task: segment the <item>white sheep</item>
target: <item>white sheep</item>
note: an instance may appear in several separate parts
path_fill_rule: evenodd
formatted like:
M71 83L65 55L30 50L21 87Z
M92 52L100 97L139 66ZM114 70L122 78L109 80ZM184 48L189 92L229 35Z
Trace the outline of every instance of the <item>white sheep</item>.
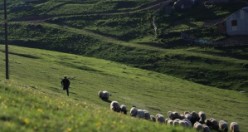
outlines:
M198 114L194 111L191 112L192 117L190 121L191 121L192 124L195 124L195 122L199 121L200 118Z
M179 125L183 127L186 127L187 126L187 122L183 120L179 120Z
M184 116L184 118L190 120L188 121L192 120L192 115L190 113L186 113Z
M127 114L127 109L126 105L122 104L120 107L120 112L126 114Z
M226 121L222 120L220 120L219 123L219 131L222 132L228 132L228 125Z
M173 120L169 119L168 118L167 125L173 125Z
M236 122L231 122L230 125L230 132L240 132L238 123Z
M137 113L137 109L134 105L130 110L130 115L134 117L136 117Z
M150 115L150 120L154 122L156 122L156 119L154 115Z
M174 112L168 111L168 117L173 120L177 119L181 119L181 117L179 113L178 112Z
M98 96L103 100L109 100L110 93L109 92L104 90L105 91L100 91L98 92Z
M120 110L120 106L118 102L116 101L112 101L110 105L110 109L116 112L120 112L121 108Z
M145 113L144 117L146 120L150 120L150 115L149 111L145 110L144 111L144 115Z
M179 125L180 119L175 119L173 122L173 126L178 126Z
M145 113L143 109L137 109L137 113L136 117L141 118L145 118Z
M195 129L199 132L202 132L203 130L203 125L201 123L197 122L196 121L193 127Z
M199 119L200 117L199 121L200 123L204 123L206 119L206 114L203 112L201 111L198 113Z
M205 122L206 125L210 127L210 128L215 130L218 131L219 129L219 124L217 120L213 118L209 118L211 119L206 119Z
M165 119L163 115L161 114L157 114L156 117L156 121L160 123L165 123Z
M185 123L186 127L192 127L192 125L191 121L187 119L183 119L183 120Z
M210 132L210 128L205 124L203 124L203 132Z

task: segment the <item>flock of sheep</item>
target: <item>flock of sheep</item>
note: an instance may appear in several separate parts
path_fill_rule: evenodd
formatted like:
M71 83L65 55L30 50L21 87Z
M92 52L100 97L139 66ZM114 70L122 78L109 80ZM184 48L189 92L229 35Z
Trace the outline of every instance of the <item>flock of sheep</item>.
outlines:
M179 112L173 112L169 111L168 114L168 118L165 118L162 114L158 114L155 116L150 114L149 111L143 109L139 109L134 106L130 109L130 114L132 117L136 117L142 119L144 119L156 122L174 126L191 127L195 129L199 132L210 132L210 130L212 130L220 132L228 132L228 129L229 129L230 132L240 132L238 123L234 122L231 122L229 128L228 128L228 124L227 122L223 120L217 121L217 120L213 118L207 119L205 113L201 111L198 113L194 112L185 112L182 114L177 113ZM126 114L127 114L127 109L126 105L121 105L116 101L112 101L110 104L110 109L116 112L120 112ZM108 101L109 99L110 93L107 91L100 91L99 90L98 95L102 100Z

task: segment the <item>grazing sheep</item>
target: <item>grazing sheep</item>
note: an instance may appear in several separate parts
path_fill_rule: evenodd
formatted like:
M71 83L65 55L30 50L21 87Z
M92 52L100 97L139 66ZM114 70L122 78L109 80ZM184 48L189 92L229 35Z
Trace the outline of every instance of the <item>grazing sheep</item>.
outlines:
M191 113L188 111L184 111L184 115L189 114Z
M203 130L203 125L201 123L197 122L196 121L193 127L195 129L199 132L202 132Z
M101 89L98 93L99 98L102 98L102 92Z
M211 118L206 120L205 119L205 124L210 127L210 128L215 130L218 131L219 129L219 125L218 121L213 118Z
M173 120L177 119L181 119L181 117L179 113L177 112L173 112L169 111L168 113L168 117Z
M184 119L192 120L192 115L190 113L186 113L184 116Z
M178 126L179 125L180 119L175 119L173 122L173 126Z
M163 115L161 114L157 114L156 117L156 121L160 123L165 123L165 119Z
M167 122L167 125L173 125L173 120L169 119Z
M236 122L231 122L230 125L230 132L240 132L238 123Z
M187 126L187 122L184 120L179 120L179 125L183 127L186 127Z
M228 126L227 122L223 121L225 120L220 120L219 123L219 131L222 132L228 132Z
M116 112L120 112L121 108L120 110L120 106L118 102L116 101L112 101L110 105L110 109Z
M192 117L190 121L191 121L192 124L195 124L195 122L199 121L200 118L198 114L194 111L192 112L191 113Z
M136 117L137 113L138 112L136 107L134 105L130 110L130 115L134 117Z
M123 105L123 103L120 107L120 112L126 114L127 114L127 109L126 105Z
M203 132L210 132L210 129L207 125L203 124Z
M171 120L169 118L165 118L165 124L169 123L168 122L168 120Z
M183 119L184 122L185 120L186 125L185 123L186 127L192 127L192 125L191 121L187 119Z
M150 113L146 110L144 110L144 117L146 120L150 120Z
M154 115L150 115L150 120L154 122L156 122L156 119Z
M145 113L144 110L140 109L137 109L137 113L136 117L140 118L144 118L145 117Z
M201 111L198 113L199 119L200 117L199 122L203 124L205 122L206 118L206 114L203 112Z
M98 92L98 96L103 100L109 100L110 93L109 92L104 90L105 91L100 91Z

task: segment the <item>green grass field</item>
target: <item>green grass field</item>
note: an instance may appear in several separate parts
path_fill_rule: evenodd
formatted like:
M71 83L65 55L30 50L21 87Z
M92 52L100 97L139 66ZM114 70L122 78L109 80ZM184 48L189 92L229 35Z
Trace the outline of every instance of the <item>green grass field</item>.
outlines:
M80 29L68 26L48 23L35 23L19 22L17 23L10 23L10 30L11 34L9 37L10 43L30 47L67 52L82 55L91 56L103 59L114 61L136 67L167 74L185 79L202 84L216 87L226 89L242 91L247 91L248 82L247 59L247 47L227 48L198 47L194 46L170 49L166 48L161 48L150 45L145 45L134 42L129 42L93 32L86 29Z
M131 118L127 116L114 113L109 110L109 104L100 100L97 95L98 90L107 90L112 93L111 100L116 100L127 105L129 109L132 105L149 110L152 114L161 113L165 115L169 110L181 112L186 111L205 111L208 118L213 117L219 120L223 119L229 122L235 121L239 123L241 131L248 131L247 121L248 113L247 93L242 93L235 91L219 89L218 88L201 85L163 74L155 72L138 69L126 65L104 60L44 50L10 46L10 81L4 81L4 59L3 46L0 46L0 68L1 66L0 85L0 119L1 129L5 131L13 130L32 131L82 131L80 130L90 131L175 131L173 129L180 131L191 131L180 128L168 128L167 126L152 123ZM70 97L67 97L65 93L60 86L60 79L65 75L72 78L71 83L71 90Z

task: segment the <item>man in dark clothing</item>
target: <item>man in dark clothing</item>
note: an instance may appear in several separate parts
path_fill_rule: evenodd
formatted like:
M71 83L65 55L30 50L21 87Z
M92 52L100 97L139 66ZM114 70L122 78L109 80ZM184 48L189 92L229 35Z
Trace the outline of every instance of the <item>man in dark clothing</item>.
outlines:
M66 90L67 92L68 97L69 95L69 90L70 82L68 78L66 77L65 76L63 80L62 78L61 85L63 86L63 90Z

